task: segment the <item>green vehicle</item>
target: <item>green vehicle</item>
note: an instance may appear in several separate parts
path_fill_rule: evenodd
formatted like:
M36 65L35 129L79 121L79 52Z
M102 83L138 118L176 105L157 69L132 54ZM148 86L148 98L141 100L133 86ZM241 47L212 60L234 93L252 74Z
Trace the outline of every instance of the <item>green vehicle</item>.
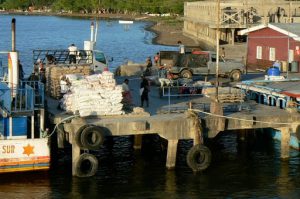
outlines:
M211 75L216 75L216 53L211 51L198 51L188 52L184 54L180 54L179 52L175 51L160 51L160 65L168 67L171 73L179 76L183 78L191 78L195 75L202 75L206 76ZM247 71L243 63L233 60L226 60L221 57L219 59L219 75L230 78L233 81L241 81L242 75Z

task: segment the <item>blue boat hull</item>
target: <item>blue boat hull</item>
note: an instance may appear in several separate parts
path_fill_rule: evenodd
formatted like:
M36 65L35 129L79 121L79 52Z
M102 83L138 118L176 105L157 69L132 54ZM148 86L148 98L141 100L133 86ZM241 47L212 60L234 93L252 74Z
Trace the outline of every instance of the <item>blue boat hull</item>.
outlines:
M300 149L299 144L300 146L299 140L296 136L295 134L291 134L290 141L290 147L291 147L298 150ZM276 140L281 141L281 131L272 129L271 134L272 138Z

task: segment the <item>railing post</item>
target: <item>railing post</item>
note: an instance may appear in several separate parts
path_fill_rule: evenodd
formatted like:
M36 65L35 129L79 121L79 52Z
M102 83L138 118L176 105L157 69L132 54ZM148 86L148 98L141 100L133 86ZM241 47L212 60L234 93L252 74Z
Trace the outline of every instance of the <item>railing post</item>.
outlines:
M171 98L170 93L170 86L168 86L168 101L169 107L168 105L169 109L168 107L169 110L168 110L170 114L170 105L171 103L170 96Z

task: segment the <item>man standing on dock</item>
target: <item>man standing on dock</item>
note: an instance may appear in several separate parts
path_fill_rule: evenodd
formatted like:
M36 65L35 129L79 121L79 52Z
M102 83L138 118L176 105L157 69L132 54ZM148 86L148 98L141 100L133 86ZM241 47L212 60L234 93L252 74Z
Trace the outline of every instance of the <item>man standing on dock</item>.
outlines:
M179 53L181 54L185 54L185 46L183 45L181 41L178 41L177 43L179 47Z
M147 107L149 107L149 99L148 94L150 90L149 87L149 83L147 79L146 79L144 75L141 76L142 79L142 83L141 81L140 87L141 103L141 107L143 107L144 103L145 100L146 102Z
M74 45L76 44L72 44L68 47L69 53L69 64L75 63L74 64L76 63L76 58L77 50L78 50L76 46Z

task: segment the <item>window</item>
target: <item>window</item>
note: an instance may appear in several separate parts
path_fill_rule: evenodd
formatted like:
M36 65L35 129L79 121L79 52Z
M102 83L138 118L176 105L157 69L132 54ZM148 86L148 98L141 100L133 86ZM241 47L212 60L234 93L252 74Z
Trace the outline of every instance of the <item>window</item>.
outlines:
M256 59L262 59L262 46L257 46L256 53Z
M275 48L270 47L269 52L269 60L271 61L275 61Z
M106 60L104 54L101 52L95 52L95 59L99 62L106 64Z
M216 54L211 54L211 60L212 62L216 62Z

